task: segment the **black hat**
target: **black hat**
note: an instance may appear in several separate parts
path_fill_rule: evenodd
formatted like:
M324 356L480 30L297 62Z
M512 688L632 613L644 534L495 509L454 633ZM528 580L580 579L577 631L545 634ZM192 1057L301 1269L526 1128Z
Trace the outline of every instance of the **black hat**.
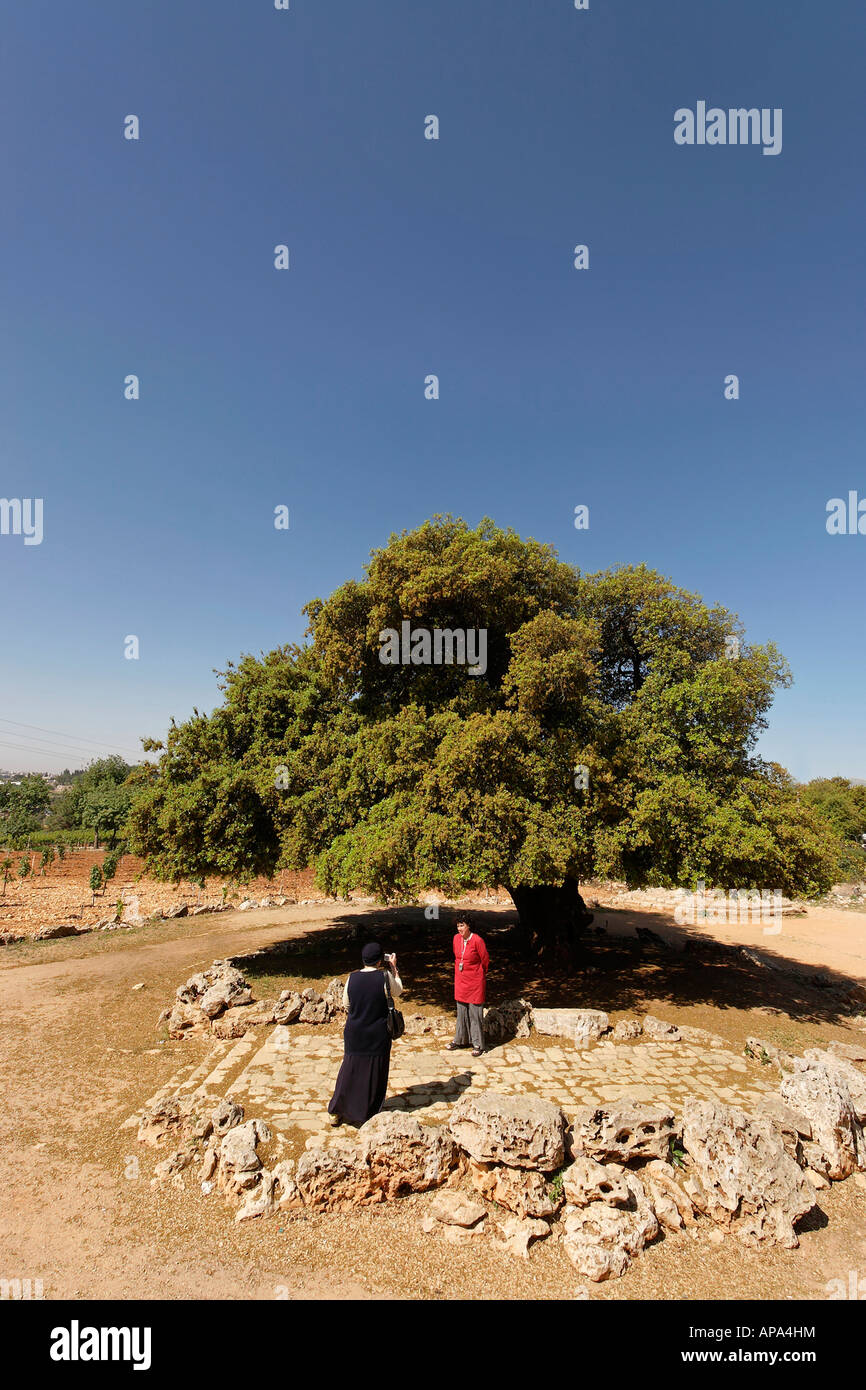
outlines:
M375 942L370 942L365 945L362 950L362 961L364 965L374 965L380 962L383 954L380 944Z

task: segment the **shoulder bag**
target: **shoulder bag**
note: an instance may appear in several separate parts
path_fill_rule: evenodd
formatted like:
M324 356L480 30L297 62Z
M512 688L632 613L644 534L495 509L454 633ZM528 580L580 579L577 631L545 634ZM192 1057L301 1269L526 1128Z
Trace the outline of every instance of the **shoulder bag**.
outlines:
M399 1039L405 1031L405 1021L402 1012L395 1007L390 987L389 973L387 969L383 972L385 977L384 983L388 1002L387 1027L390 1039Z

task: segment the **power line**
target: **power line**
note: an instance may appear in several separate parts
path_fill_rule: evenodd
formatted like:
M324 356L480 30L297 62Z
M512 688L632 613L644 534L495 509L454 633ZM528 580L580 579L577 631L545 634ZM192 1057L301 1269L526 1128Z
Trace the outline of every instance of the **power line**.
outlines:
M62 744L46 739L37 739L30 735L17 735L6 729L0 729L0 734L10 733L13 739L28 738L28 743L13 742L6 745L17 748L23 752L32 751L45 751L58 752L66 756L73 756L83 759L92 757L97 750L80 748Z
M75 764L78 760L74 755L81 755L82 750L78 749L69 750L54 746L28 745L0 740L0 747L10 748L20 754L26 753L38 757L50 757L56 762L63 761Z
M10 748L20 754L26 753L31 754L37 757L48 757L52 758L56 761L69 758L69 753L64 751L46 747L31 747L20 744L10 743L0 740L0 747Z
M91 744L100 749L112 748L119 752L128 753L132 751L127 748L105 742L100 742L73 735L69 735L63 732L39 726L34 726L0 716L0 723L13 725L18 728L32 729L42 733L47 733L75 743Z

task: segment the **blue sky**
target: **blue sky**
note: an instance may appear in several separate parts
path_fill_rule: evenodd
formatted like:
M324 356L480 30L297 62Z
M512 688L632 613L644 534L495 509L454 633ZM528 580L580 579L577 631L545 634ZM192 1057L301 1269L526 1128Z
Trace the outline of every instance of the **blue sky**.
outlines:
M371 548L438 511L494 520L552 544L581 569L642 560L742 617L751 641L775 640L790 662L796 683L778 696L761 749L798 775L865 775L863 604L866 536L828 536L826 501L866 487L864 461L864 7L857 5L595 1L582 13L569 0L295 1L282 13L268 0L92 2L69 7L18 6L4 19L0 370L1 496L44 498L43 544L0 535L6 627L0 682L0 767L60 767L164 733L169 719L218 703L214 667L302 636L301 605L360 572ZM720 107L783 108L783 148L676 146L673 112L701 100ZM141 400L123 400L126 374L140 375ZM573 269L574 244L590 246L590 270ZM123 140L123 119L139 115L141 140ZM273 529L275 505L290 507L290 531ZM291 269L273 269L276 244L290 246ZM740 376L740 400L723 399L726 374ZM590 506L590 530L573 529L577 503ZM440 376L440 400L424 400L426 374ZM140 637L140 660L124 660L125 635ZM440 140L424 140L426 115L440 117Z

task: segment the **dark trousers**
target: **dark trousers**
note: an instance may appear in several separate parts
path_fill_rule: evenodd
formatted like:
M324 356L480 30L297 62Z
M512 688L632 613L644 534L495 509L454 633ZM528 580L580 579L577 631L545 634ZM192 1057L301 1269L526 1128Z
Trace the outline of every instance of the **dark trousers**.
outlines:
M457 1025L454 1043L459 1046L466 1046L470 1041L474 1049L483 1050L484 1046L484 1033L483 1026L484 1006L464 1003L457 1001Z

